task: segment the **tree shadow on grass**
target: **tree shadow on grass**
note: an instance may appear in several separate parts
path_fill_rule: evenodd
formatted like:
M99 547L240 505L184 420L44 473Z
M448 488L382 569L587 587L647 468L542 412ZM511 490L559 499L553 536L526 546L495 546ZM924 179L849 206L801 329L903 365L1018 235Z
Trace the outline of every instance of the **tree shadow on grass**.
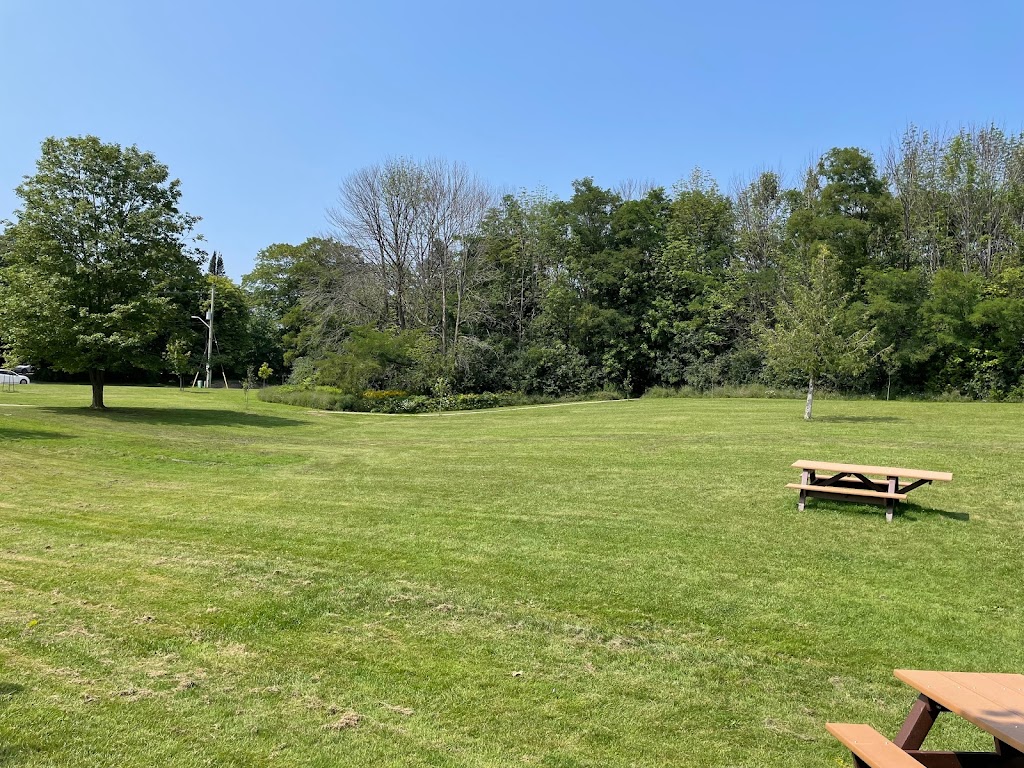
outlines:
M968 522L970 519L970 514L965 512L956 512L923 506L911 503L902 503L897 506L895 514L913 522L919 522L933 516L938 516L961 522Z
M941 517L960 522L967 522L971 519L967 512L954 512L946 510L922 506L917 504L904 502L897 505L894 515L894 519L901 519L911 522L923 522L935 517ZM808 501L808 510L819 509L852 516L880 516L884 518L885 508L881 506L814 499Z
M822 416L814 417L813 421L829 423L893 423L902 421L902 418L891 416L848 416L839 415L835 416Z
M0 442L11 440L32 440L55 439L67 439L72 436L59 432L30 430L15 428L11 428L0 425Z
M302 426L304 422L289 418L222 409L176 408L154 408L146 407L124 408L113 407L102 411L76 406L54 406L39 409L58 415L85 418L101 422L120 424L149 424L175 426L242 426L264 428L272 428Z

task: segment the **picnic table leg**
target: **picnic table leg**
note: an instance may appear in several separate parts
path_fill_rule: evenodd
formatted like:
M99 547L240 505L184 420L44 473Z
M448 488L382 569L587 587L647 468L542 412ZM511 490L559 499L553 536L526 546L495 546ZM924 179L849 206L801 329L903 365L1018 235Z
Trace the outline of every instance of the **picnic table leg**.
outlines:
M919 750L938 716L943 709L924 694L920 694L913 706L898 734L894 740L895 745L905 750Z
M893 516L896 503L896 499L887 499L886 504L886 519L889 523L893 520ZM896 493L898 485L898 477L888 477L888 493Z
M1024 758L1024 753L1007 744L997 738L993 741L995 742L994 747L996 754L1008 760Z
M801 512L805 510L806 502L806 490L801 489L799 494L798 509ZM809 485L812 481L811 471L804 469L802 472L801 481L801 485Z

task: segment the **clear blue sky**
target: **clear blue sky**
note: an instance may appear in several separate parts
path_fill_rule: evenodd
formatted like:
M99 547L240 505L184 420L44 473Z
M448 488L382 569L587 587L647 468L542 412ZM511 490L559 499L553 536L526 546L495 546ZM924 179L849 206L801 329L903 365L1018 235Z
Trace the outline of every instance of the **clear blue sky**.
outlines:
M494 184L512 189L543 187L565 197L573 179L589 175L607 186L632 176L670 185L699 164L725 185L764 167L780 168L793 180L814 152L856 144L876 153L912 121L930 129L993 121L1014 132L1024 127L1024 2L1013 0L972 4L944 2L596 2L380 2L176 0L0 0L0 219L9 217L18 204L12 190L33 167L44 137L87 134L153 151L183 183L185 209L203 217L200 230L236 278L249 270L256 251L272 242L297 242L322 231L340 180L353 170L392 154L461 160Z

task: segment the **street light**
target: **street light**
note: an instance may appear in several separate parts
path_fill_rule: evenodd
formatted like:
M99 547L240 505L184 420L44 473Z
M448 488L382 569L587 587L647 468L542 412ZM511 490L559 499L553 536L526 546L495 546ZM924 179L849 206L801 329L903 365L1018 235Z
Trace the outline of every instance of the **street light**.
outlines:
M199 316L193 315L191 317L203 323L208 328L208 336L206 362L206 381L205 386L208 390L212 384L212 367L211 367L213 343L213 323L214 301L214 288L211 284L210 295L210 305L205 319Z

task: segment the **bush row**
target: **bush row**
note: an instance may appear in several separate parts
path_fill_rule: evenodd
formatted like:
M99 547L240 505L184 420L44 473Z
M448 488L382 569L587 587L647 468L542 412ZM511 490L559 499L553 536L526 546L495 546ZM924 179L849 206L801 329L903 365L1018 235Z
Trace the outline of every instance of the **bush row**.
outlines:
M517 392L466 394L458 394L441 397L409 394L395 391L368 391L358 396L330 387L303 387L292 385L283 385L264 388L259 391L259 398L264 401L280 403L319 410L401 414L415 414L442 411L456 411L601 399L618 399L622 396L617 392L604 391L585 396L559 398L540 395L529 395Z

